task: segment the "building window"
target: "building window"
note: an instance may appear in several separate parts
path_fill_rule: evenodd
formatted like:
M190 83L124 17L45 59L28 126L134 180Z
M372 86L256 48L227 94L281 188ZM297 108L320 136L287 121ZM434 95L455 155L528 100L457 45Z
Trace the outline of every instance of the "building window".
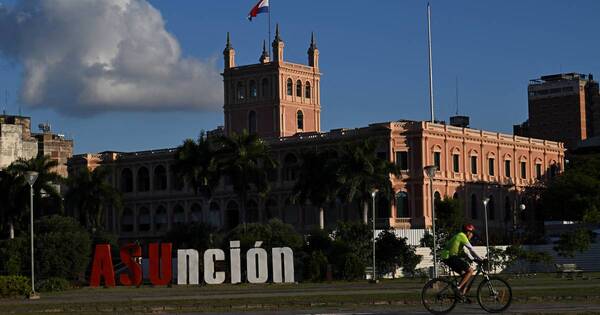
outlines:
M202 220L202 208L200 204L196 203L195 203L191 206L190 217L190 221L193 222L201 222Z
M177 205L173 210L173 223L175 226L183 224L186 222L185 217L185 212L182 206L181 205Z
M396 195L396 217L399 218L405 218L410 217L409 205L408 194L405 192L398 192Z
M542 178L542 165L538 163L536 163L536 178L537 180L541 180Z
M406 151L397 151L396 154L396 165L402 170L408 170L408 152Z
M154 220L155 231L165 231L168 227L168 220L167 213L166 209L162 206L159 206L155 213Z
M262 81L261 88L262 92L262 96L265 97L270 97L271 91L270 93L270 89L269 80L266 78L265 77Z
M287 85L286 94L290 96L292 95L293 88L293 84L291 79L288 79L287 81Z
M459 168L459 155L457 154L453 154L453 171L456 173L458 173L460 169Z
M308 80L305 84L305 98L311 98L311 86L309 81Z
M286 181L295 181L297 177L298 165L298 160L294 154L289 154L284 158L283 169L283 180Z
M256 112L254 111L250 111L248 117L248 132L251 134L255 134L256 132L257 125L256 116Z
M477 209L478 207L477 198L475 194L472 194L471 197L471 218L475 220L478 219L478 213Z
M300 80L297 80L296 85L296 95L297 97L301 97L302 95L302 84Z
M471 156L471 173L473 174L477 174L477 157L475 156Z
M253 80L252 79L249 83L250 97L252 97L254 98L258 96L257 90L257 86L255 81Z
M558 168L557 164L552 164L550 167L550 178L554 178L558 173Z
M167 175L165 167L161 165L158 165L154 170L154 189L158 191L166 190L167 188Z
M133 211L129 208L125 208L122 215L121 220L121 231L124 232L133 232L134 230L134 216Z
M522 179L526 179L527 177L526 171L527 169L526 162L524 161L523 160L520 164L521 177Z
M505 160L505 177L506 177L510 178L511 176L511 161L509 160Z
M434 160L434 164L437 168L438 171L442 170L441 169L441 152L434 152L433 156Z
M121 191L125 193L134 191L133 190L133 175L131 170L127 168L123 170L121 174Z
M244 82L238 82L237 87L237 96L238 100L244 100L246 96L246 87Z
M298 130L302 130L304 129L303 118L303 112L299 110L297 112L297 128Z
M138 220L138 230L144 232L144 231L148 231L151 229L151 225L150 212L147 208L143 207L139 209Z
M495 171L494 167L495 163L495 159L493 158L488 158L488 172L489 176L495 176Z
M434 200L436 204L440 202L441 202L442 198L441 200L441 195L437 190L434 194Z
M146 192L150 190L150 181L149 172L147 168L145 167L141 167L138 171L137 175L138 177L137 181L138 187L137 191L142 192Z

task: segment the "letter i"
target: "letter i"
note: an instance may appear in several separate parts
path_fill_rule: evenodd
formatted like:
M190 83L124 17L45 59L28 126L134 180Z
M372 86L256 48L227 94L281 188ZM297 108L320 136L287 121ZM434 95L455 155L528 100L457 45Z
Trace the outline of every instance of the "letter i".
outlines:
M240 241L230 241L230 259L231 281L232 284L239 283L241 282L241 265L240 260L241 262L240 255Z

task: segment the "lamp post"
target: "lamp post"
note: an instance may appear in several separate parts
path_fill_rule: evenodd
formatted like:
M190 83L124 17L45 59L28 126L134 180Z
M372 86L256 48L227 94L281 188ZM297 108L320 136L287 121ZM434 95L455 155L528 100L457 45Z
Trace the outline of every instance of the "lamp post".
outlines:
M32 291L30 299L38 299L39 297L35 292L34 269L34 240L33 217L33 186L36 181L39 174L33 171L28 171L25 175L27 181L30 186L30 227L31 249L31 287Z
M375 200L378 190L374 188L371 192L372 202L372 225L373 229L372 258L373 265L372 268L373 273L372 276L372 280L375 284L377 282L376 277L376 254L375 250L376 240L376 236L375 215Z
M435 207L433 191L433 178L438 169L436 165L429 165L424 168L426 173L429 178L430 183L429 188L430 186L430 196L432 212L432 224L433 246L433 278L437 278L437 258L436 251L437 249L436 244L437 240L436 239L435 216Z
M490 198L486 198L483 200L484 208L484 220L486 239L486 255L488 262L488 267L489 265L490 260L489 257L489 240L488 227L488 223L487 206L490 200Z

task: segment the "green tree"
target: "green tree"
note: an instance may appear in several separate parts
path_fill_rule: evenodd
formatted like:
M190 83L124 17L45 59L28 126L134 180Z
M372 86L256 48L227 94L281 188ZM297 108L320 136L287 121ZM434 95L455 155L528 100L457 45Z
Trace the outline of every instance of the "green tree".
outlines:
M26 223L28 213L24 210L28 209L26 205L29 194L27 185L23 177L18 175L13 171L8 169L6 170L0 170L0 231L8 231L9 236L13 237L15 234L15 229L19 231L23 228L21 223Z
M276 219L271 219L266 224L256 223L247 224L245 228L240 225L229 232L223 244L224 249L229 247L229 241L235 240L239 240L242 250L246 250L250 248L254 247L256 241L261 241L263 242L261 247L269 250L274 247L289 247L293 250L296 251L302 248L303 244L302 236L297 232L295 230L292 225L284 223L280 220Z
M378 144L377 140L371 138L366 140L349 143L342 145L341 153L337 161L337 178L340 185L340 192L345 201L350 203L356 200L363 209L363 218L368 211L369 200L371 200L371 193L373 189L379 189L379 195L384 197L389 200L393 192L390 177L391 175L400 176L400 171L399 167L387 160L377 156L376 151Z
M589 249L591 243L593 242L595 237L595 233L585 228L580 228L575 230L561 235L559 240L553 248L557 252L559 256L568 257L574 257L576 251L581 253Z
M269 184L267 176L268 172L276 167L276 163L272 158L268 146L255 134L250 134L245 130L239 134L234 133L230 136L221 136L216 139L218 144L217 157L217 161L220 171L231 180L234 190L238 197L240 202L241 215L243 223L247 222L246 205L249 192L253 190L257 192L260 196L264 196L269 190Z
M321 230L325 227L324 216L324 205L331 202L335 199L339 189L339 185L336 179L337 168L336 155L334 150L328 150L317 152L310 150L302 153L300 170L298 179L294 187L292 201L304 204L308 202L319 209L319 220Z
M61 176L55 172L55 168L58 166L58 162L53 160L47 155L42 155L28 160L20 159L12 163L8 168L20 176L25 176L27 172L34 171L38 173L37 179L33 186L34 194L34 204L39 206L34 207L34 215L37 214L37 216L62 212L62 199L57 187L64 180Z
M207 198L211 198L214 187L217 186L220 178L215 145L213 138L209 137L202 131L197 140L187 139L177 149L175 153L175 161L173 167L176 175L185 178L187 182L191 185L195 193L203 196Z
M86 167L71 175L67 180L67 185L68 189L65 195L65 202L67 210L69 214L78 218L81 224L93 232L104 229L103 223L106 215L112 208L118 214L122 209L122 200L120 192L108 183L109 170L104 167L99 167L90 172Z
M395 276L395 270L400 267L402 267L405 274L414 274L416 265L420 262L421 258L415 254L415 247L407 244L406 239L396 236L392 229L381 231L376 240L376 246L377 268L378 274L384 274L391 273Z

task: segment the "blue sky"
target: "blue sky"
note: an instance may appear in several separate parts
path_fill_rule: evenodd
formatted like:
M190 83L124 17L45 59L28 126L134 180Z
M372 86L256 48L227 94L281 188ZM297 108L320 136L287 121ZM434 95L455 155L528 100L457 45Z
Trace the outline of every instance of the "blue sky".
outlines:
M512 133L512 125L524 121L527 115L527 81L541 75L562 72L593 73L600 78L600 68L597 14L600 10L600 1L538 1L532 0L510 1L450 1L432 0L433 60L436 118L445 120L456 111L455 85L458 77L459 101L459 114L470 115L473 128ZM311 31L315 32L321 55L322 87L322 129L361 127L376 122L403 119L425 120L429 118L427 63L426 1L405 1L313 0L295 1L271 0L273 29L276 22L280 24L282 38L285 42L285 59L304 64ZM31 116L34 124L48 121L56 132L65 134L75 139L75 153L106 151L133 151L177 146L186 138L197 136L201 129L210 129L223 124L220 100L208 109L147 109L97 111L73 116L42 104L33 108L20 102L16 96L23 83L23 66L18 60L0 57L0 74L1 102L4 108L4 88L10 92L7 113ZM225 32L230 31L238 65L256 63L261 51L262 40L267 38L267 15L260 15L251 23L245 17L256 0L201 1L193 0L149 0L150 4L159 11L166 24L166 29L179 43L183 57L197 59L208 64L214 63L221 71ZM16 1L0 1L10 7Z

